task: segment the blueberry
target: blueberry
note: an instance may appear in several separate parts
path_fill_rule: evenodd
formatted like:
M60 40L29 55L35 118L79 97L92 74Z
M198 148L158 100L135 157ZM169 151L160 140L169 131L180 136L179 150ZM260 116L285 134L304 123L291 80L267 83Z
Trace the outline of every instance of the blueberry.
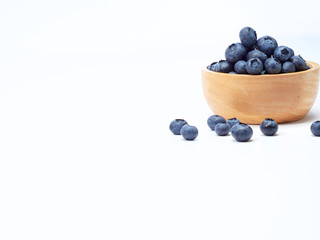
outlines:
M198 135L198 129L194 126L192 126L187 124L182 127L180 132L184 139L187 140L194 140Z
M247 59L248 60L252 58L259 58L262 62L266 62L264 61L268 58L266 54L256 49L255 49L251 51L247 54L246 60Z
M239 124L235 124L231 129L231 133L235 140L239 142L245 142L249 140L252 136L253 135L253 131L251 127L249 125L242 123L237 123Z
M215 64L214 65L212 69L213 71L217 72L221 72L220 63L218 62Z
M232 71L230 72L228 73L230 74L238 74L236 72Z
M234 69L236 73L242 74L246 74L247 73L246 66L246 61L242 60L239 61L235 63L237 64L234 65Z
M307 64L306 70L311 69Z
M236 118L231 118L227 120L227 124L229 124L230 128L234 126L236 124L241 122Z
M281 63L288 61L293 55L294 57L294 52L291 48L284 46L281 46L277 47L274 51L273 56L278 59Z
M171 132L176 135L180 135L180 131L182 127L186 124L188 123L183 119L176 119L171 122L169 127Z
M269 136L273 136L278 130L278 124L271 118L266 118L262 123L261 121L260 128L260 129L264 135Z
M232 135L233 135L237 127L234 126L238 125L242 123L240 122L235 124L231 127L230 131Z
M220 72L227 73L231 72L232 70L233 72L233 64L232 64L229 62L225 60L220 60L219 63L220 68Z
M210 64L207 68L208 70L213 71L214 71L214 67L217 62L214 62Z
M265 61L264 65L266 72L270 74L276 74L281 72L281 64L278 59L274 58L269 58Z
M218 123L215 127L215 131L218 136L224 136L228 135L228 134L230 131L230 125L226 123Z
M295 65L296 69L297 70L301 71L302 70L307 70L307 65L305 60L299 55L298 56L294 56L290 58L291 62Z
M215 126L219 123L226 123L226 120L222 117L218 115L213 115L209 117L207 121L207 123L210 128L210 129L214 131L215 130Z
M257 35L255 31L251 28L249 27L245 27L243 28L242 28L239 34L239 35L242 45L248 49L252 49L256 43L257 39Z
M257 40L257 46L258 50L262 51L263 52L269 57L274 53L274 51L278 46L277 42L273 37L269 36L265 36L260 38Z
M259 74L263 75L266 74L266 71L264 70Z
M245 59L247 53L245 47L240 43L236 43L229 45L225 52L225 56L227 61L231 63L236 63L237 61Z
M295 72L296 70L295 65L291 62L284 62L282 65L282 67L281 72L284 73L288 73Z
M249 74L260 74L262 72L263 68L263 62L258 58L252 58L248 60L246 64L246 69Z
M320 136L320 122L319 120L317 121L313 122L311 126L311 132L312 132L314 136Z
M254 47L249 48L245 47L247 53L255 49L256 49L256 45L252 46Z

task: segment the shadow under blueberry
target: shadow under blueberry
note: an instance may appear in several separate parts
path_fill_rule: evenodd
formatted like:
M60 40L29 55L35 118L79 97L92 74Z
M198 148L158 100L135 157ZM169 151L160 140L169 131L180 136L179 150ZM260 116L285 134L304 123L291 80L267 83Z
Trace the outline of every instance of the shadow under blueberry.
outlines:
M239 143L247 143L255 141L251 139L250 139L247 141L242 141L244 142L236 141L234 138L233 140L234 142Z
M277 133L271 136L266 135L262 133L261 132L260 136L265 137L276 137L280 135Z

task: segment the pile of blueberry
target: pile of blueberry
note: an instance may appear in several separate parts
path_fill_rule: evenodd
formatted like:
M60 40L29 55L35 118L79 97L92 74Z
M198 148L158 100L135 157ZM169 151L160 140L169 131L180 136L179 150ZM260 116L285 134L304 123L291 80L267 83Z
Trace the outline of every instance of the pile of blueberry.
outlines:
M269 74L288 73L310 69L305 60L299 55L295 55L293 50L291 48L284 46L279 46L276 40L270 36L264 36L258 39L255 31L249 27L244 27L239 34L241 43L234 43L229 46L228 47L225 52L225 56L226 60L221 60L218 62L214 62L207 67L211 71L234 74Z
M208 118L207 123L210 129L216 132L217 136L227 136L230 132L234 139L239 142L244 142L249 141L253 134L252 128L248 125L239 121L237 118L231 118L226 121L222 116L217 115L213 115ZM182 135L185 140L193 140L197 138L198 134L198 129L194 126L189 125L184 119L176 119L171 122L169 127L171 132L176 135ZM271 118L265 118L260 125L260 129L263 134L267 136L273 136L277 133L278 129L278 124ZM311 131L314 136L320 136L320 121L315 121L311 126Z

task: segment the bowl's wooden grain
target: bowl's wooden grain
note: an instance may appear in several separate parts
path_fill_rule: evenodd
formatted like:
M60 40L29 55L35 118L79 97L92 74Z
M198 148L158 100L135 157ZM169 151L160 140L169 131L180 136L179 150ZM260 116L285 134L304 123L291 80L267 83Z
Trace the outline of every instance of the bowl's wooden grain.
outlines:
M202 70L202 84L205 97L211 109L214 113L222 116L226 119L236 117L242 122L249 124L260 124L266 117L273 118L276 122L281 123L289 122L299 120L305 117L310 110L317 96L319 81L319 64L312 62L306 62L311 69L305 71L283 74L250 75L244 74L229 74L210 71L206 68Z

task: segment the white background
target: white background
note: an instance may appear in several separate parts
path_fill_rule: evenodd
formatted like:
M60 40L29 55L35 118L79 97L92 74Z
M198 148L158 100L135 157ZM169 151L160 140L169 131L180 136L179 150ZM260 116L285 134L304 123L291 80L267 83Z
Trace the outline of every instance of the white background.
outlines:
M252 26L260 37L267 34L276 38L279 44L289 46L308 60L320 62L319 5L317 1L150 1L2 1L0 8L0 239L108 239L113 240L152 239L283 240L320 240L319 138L313 137L310 131L311 123L320 118L319 99L305 119L298 122L280 125L278 135L274 137L264 137L257 126L252 126L254 131L252 142L238 143L230 137L217 137L205 124L211 113L202 94L200 72L202 67L224 57L224 50L230 44L238 41L238 31L245 26ZM200 129L197 141L189 142L169 132L169 122L175 118L183 118Z

